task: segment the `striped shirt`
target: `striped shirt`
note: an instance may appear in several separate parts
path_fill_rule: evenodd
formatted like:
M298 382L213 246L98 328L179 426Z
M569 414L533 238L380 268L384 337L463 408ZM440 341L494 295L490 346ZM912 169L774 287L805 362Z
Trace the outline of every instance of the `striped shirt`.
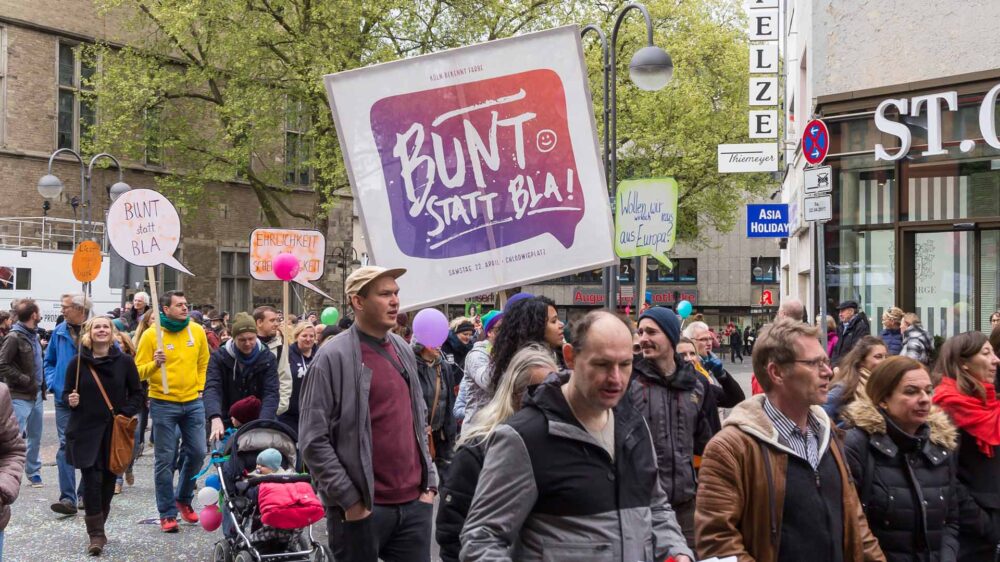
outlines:
M797 456L808 462L815 472L818 468L820 457L819 452L820 436L822 432L822 427L819 421L811 411L808 415L806 432L803 432L794 422L773 406L769 400L765 397L763 405L764 412L771 421L779 434L779 442L793 450Z

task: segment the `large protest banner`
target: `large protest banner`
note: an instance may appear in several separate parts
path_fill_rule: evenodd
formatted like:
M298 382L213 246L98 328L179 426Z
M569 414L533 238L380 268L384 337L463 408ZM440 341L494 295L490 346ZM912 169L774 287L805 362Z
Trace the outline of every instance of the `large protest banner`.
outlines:
M613 228L578 27L570 26L325 76L324 80L373 262L384 267L406 267L410 272L399 279L406 310L613 264Z

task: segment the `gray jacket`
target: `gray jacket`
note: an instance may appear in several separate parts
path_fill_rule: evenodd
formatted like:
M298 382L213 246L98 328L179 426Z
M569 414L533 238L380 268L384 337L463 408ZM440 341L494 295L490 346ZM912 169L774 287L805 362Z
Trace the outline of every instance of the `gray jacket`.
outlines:
M498 561L649 562L683 554L695 559L682 534L667 498L657 479L657 467L649 430L642 416L624 399L614 410L614 459L577 421L561 392L560 381L549 381L531 389L522 409L497 428L491 438L475 494L461 536L461 561Z
M311 363L309 376L304 379L300 397L299 444L305 462L313 478L313 484L325 506L345 510L361 500L368 509L373 508L374 488L371 425L368 404L372 373L363 363L358 332L355 325L320 348ZM424 490L437 488L437 472L429 457L424 423L426 410L417 373L416 359L409 345L399 336L388 333L397 353L403 363L410 392L414 434L419 444L423 469L422 486Z

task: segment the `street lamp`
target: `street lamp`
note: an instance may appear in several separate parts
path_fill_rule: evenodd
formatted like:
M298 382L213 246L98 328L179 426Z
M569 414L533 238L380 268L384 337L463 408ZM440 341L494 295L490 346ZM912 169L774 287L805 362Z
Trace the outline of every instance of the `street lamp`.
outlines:
M341 315L346 314L347 303L345 290L346 288L346 280L349 274L350 269L361 265L358 256L357 250L352 246L347 247L341 246L335 246L331 253L333 258L337 259L337 266L341 268L342 277L341 296Z
M132 188L123 181L123 170L118 160L112 155L105 153L96 154L85 167L83 159L76 151L68 148L64 148L54 151L50 156L48 166L48 173L40 178L37 184L37 190L44 199L53 199L59 197L64 188L63 182L51 172L55 156L63 153L70 154L75 157L80 164L81 170L81 194L79 202L83 206L82 219L82 239L92 239L92 224L90 208L90 195L93 167L96 162L103 158L111 159L118 169L119 175L118 181L111 188L109 194L113 200Z
M590 31L598 35L602 47L603 81L603 110L605 122L603 141L605 171L612 211L615 207L615 192L617 181L617 68L616 61L617 55L618 33L625 17L632 10L639 10L645 18L647 37L647 46L636 52L631 59L629 67L630 79L639 88L648 91L660 90L669 83L673 74L673 64L670 55L653 43L653 29L650 15L646 7L638 3L631 3L624 7L617 17L613 27L610 49L605 35L600 28L593 24L582 27L581 36L585 36ZM618 263L604 269L603 280L606 306L617 309L618 279ZM640 282L637 275L636 282Z

